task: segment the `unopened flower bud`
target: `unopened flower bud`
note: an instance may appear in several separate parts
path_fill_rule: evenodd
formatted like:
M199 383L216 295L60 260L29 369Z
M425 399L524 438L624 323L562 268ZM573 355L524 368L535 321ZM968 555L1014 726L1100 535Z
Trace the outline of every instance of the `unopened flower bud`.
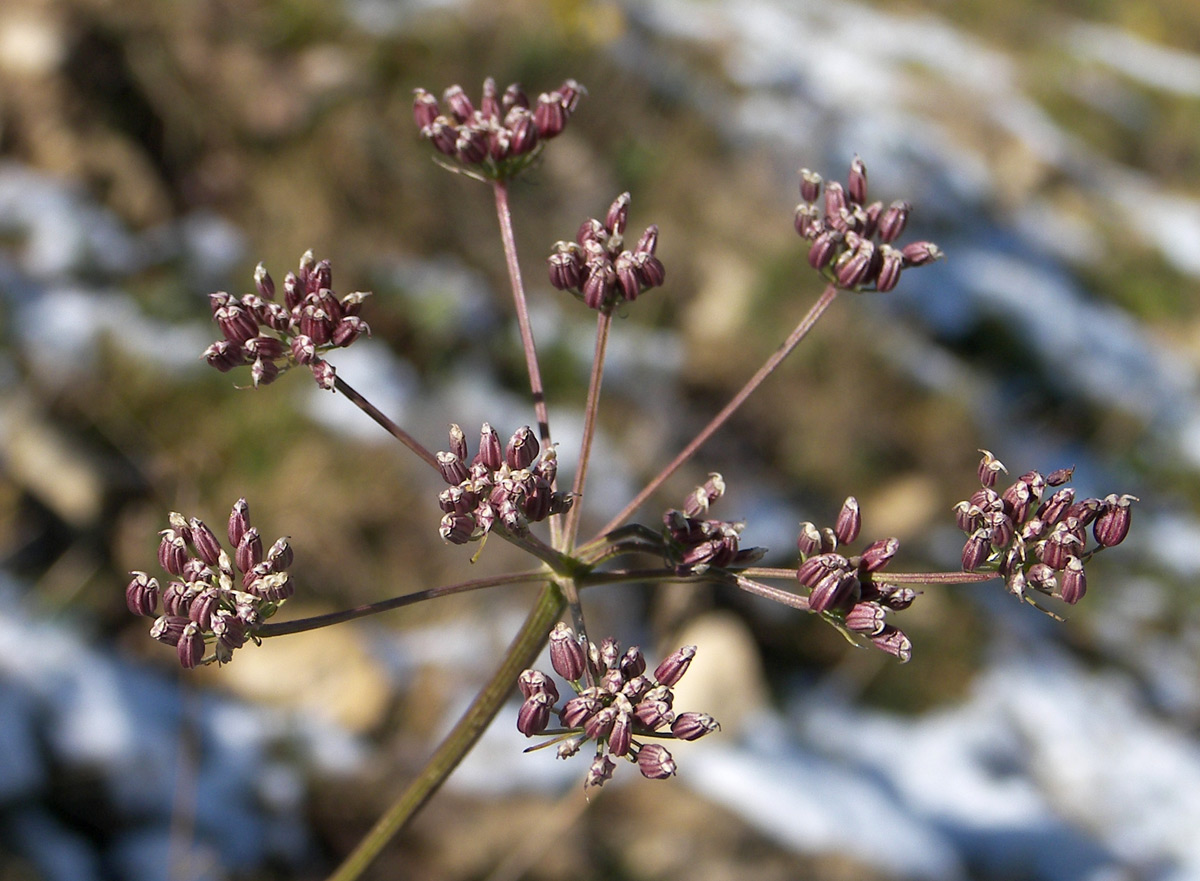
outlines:
M827 267L843 243L843 237L841 233L834 230L827 230L816 236L810 247L808 255L808 262L814 269L821 270Z
M886 625L879 633L870 637L873 644L878 648L896 657L902 664L910 661L912 650L912 643L904 632L890 625Z
M431 125L440 114L440 109L437 99L423 88L416 88L414 92L413 113L415 122L418 130L422 130Z
M482 426L481 431L480 449L478 455L478 460L485 464L490 471L497 471L504 463L503 449L498 433L490 424L485 422Z
M879 634L885 625L885 609L881 604L874 602L859 602L848 611L845 616L845 623L847 628L852 631L869 635Z
M577 247L565 242L558 242L555 251L547 259L550 284L558 290L578 290L584 277L582 258L577 251Z
M889 292L897 286L904 262L902 253L888 244L881 244L876 253L879 265L878 273L875 279L875 288L877 292L884 293Z
M544 139L554 138L564 129L568 114L563 101L563 96L557 92L539 94L537 105L534 111L534 120L539 136Z
M1093 525L1093 534L1097 543L1103 547L1112 547L1121 543L1128 534L1131 523L1131 504L1138 498L1127 494L1119 496L1110 493L1103 501L1103 506Z
M176 647L179 660L184 669L191 669L198 665L204 656L205 645L203 636L197 624L190 621L183 629Z
M311 370L319 388L326 390L334 390L336 382L336 371L333 365L326 360L322 359L315 359L310 365Z
M978 568L987 560L991 553L991 547L990 530L985 527L981 527L973 532L964 545L961 560L961 564L964 571L972 571Z
M902 250L906 267L919 267L940 259L945 255L935 243L924 241L920 241L905 246Z
M861 528L861 513L857 500L851 496L846 499L839 513L834 526L835 533L842 544L849 544L855 541Z
M151 617L156 616L160 593L160 588L157 579L150 577L147 573L139 571L130 572L133 577L126 589L126 595L127 606L131 613L142 616Z
M529 426L523 426L512 435L505 449L505 460L511 469L516 470L528 468L536 459L540 449L537 439Z
M693 741L721 728L719 724L710 714L694 712L686 712L677 716L671 726L672 733L680 740Z
M585 779L584 787L600 786L612 777L616 766L614 762L606 755L598 753L590 766Z
M249 572L257 564L263 561L263 546L261 538L256 528L250 526L242 535L235 554L235 564L240 571L244 573Z
M637 760L640 772L649 779L662 779L676 774L676 766L668 750L659 744L645 744L639 750Z
M860 556L859 568L861 572L869 573L881 570L888 564L898 551L900 546L899 540L894 537L878 540L869 545Z
M654 673L654 679L662 685L670 687L676 684L686 672L696 653L696 646L688 645L680 648L670 655L659 664Z
M902 234L911 211L911 204L906 201L894 201L881 215L878 226L879 237L883 243L892 243Z
M612 236L623 236L627 221L630 202L630 194L626 191L616 198L607 211L604 226Z
M799 172L800 180L800 190L801 198L807 203L812 203L816 201L820 194L822 179L821 175L807 168L801 168Z
M174 575L182 575L184 566L188 560L186 542L173 528L160 532L161 538L158 553L158 559L161 567L166 571Z
M528 738L542 733L548 725L551 707L553 702L549 694L544 692L537 692L530 695L524 702L519 711L517 725L518 730Z
M440 523L439 532L444 541L456 544L464 544L471 540L477 525L475 516L469 513L462 513L454 512L445 514Z
M834 571L822 578L811 590L808 600L810 610L817 613L847 609L857 603L861 594L861 585L857 577L851 573Z
M549 648L552 666L557 673L569 682L576 682L583 676L585 665L585 655L582 647L571 629L562 622L558 622L549 635Z
M1068 604L1075 604L1085 595L1087 587L1085 573L1082 561L1078 557L1072 556L1067 559L1061 580L1061 599Z

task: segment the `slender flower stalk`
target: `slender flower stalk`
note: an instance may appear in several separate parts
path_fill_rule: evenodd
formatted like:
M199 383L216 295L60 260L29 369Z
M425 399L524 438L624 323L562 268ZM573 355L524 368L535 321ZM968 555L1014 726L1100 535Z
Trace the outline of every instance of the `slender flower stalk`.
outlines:
M839 288L830 282L818 299L783 343L730 401L696 436L685 448L646 485L644 489L599 531L597 538L601 537L622 524L630 516L683 464L706 442L774 371L804 338L836 298Z
M612 321L611 311L599 311L597 319L596 343L585 409L585 422L577 469L572 488L572 495L577 499L583 497L595 429L608 339ZM566 515L567 521L564 531L565 549L570 552L577 533L582 505L574 505Z
M477 579L415 592L331 613L284 622L263 625L255 633L262 639L313 630L393 610L427 600L508 584L531 583L545 578L545 571L539 569Z
M385 430L434 469L438 471L438 463L435 455L372 404L339 376L334 377L334 387L368 415Z
M888 582L899 584L976 584L995 579L1000 577L996 572L971 572L961 571L902 573L894 572L889 570L886 576ZM760 567L749 567L738 571L740 575L750 578L769 578L792 579L796 578L796 569Z

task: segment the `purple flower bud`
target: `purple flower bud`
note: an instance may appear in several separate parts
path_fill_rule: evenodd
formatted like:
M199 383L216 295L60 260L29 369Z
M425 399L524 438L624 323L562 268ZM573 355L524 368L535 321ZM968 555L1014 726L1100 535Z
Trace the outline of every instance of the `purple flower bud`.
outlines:
M527 469L536 459L540 449L537 439L529 426L523 426L512 435L505 449L505 461L512 470Z
M602 705L598 697L586 691L567 701L559 714L560 720L565 727L573 729L582 727L586 720L601 710Z
M677 716L671 726L672 733L680 740L693 741L721 728L719 724L710 714L694 712L686 712Z
M544 139L550 139L561 133L565 126L568 116L568 111L564 103L564 96L558 92L540 94L534 112L534 120L539 136Z
M1075 491L1070 486L1057 491L1039 507L1035 515L1037 519L1042 521L1048 525L1053 525L1061 520L1074 502Z
M1005 490L1002 499L1013 521L1019 523L1025 521L1033 498L1030 485L1024 481L1020 479Z
M623 236L627 223L630 200L630 194L626 192L618 196L610 206L606 214L604 225L611 236Z
M278 376L279 372L279 368L273 361L265 360L258 358L254 362L251 368L251 372L252 386L257 387L267 385L274 381Z
M839 285L844 288L854 288L869 281L870 272L875 254L875 245L867 239L861 239L853 249L844 253L837 261L834 268L834 273Z
M234 564L243 573L247 573L257 565L263 562L263 539L259 537L257 528L249 527L241 536L241 540L238 544L238 550L234 554Z
M195 586L173 581L168 583L166 590L162 594L162 599L164 610L169 616L188 617L190 606L199 591Z
M584 733L589 739L602 740L609 736L615 723L618 712L615 706L608 706L584 720L583 727Z
M506 89L501 98L501 103L502 107L506 112L514 107L529 108L529 101L527 95L518 83L511 83Z
M890 584L879 584L875 586L879 596L879 602L889 609L898 611L909 608L918 594L914 589Z
M183 629L176 647L179 660L184 669L191 669L198 665L204 656L205 646L204 639L197 624L189 622Z
M659 259L651 254L643 252L636 252L633 256L633 266L641 285L645 289L661 286L665 280L665 268Z
M228 372L234 368L246 363L247 354L240 346L225 340L212 343L205 351L202 357L210 365L222 372Z
M875 288L877 292L884 293L889 292L897 286L903 265L903 256L898 250L886 244L882 244L876 252L879 266L875 281Z
M422 130L431 125L440 114L440 109L437 99L423 88L414 89L413 116L418 129Z
M840 217L847 204L845 191L839 182L832 181L825 185L824 201L826 217L830 219Z
M987 450L978 450L983 455L978 467L978 477L982 486L988 488L994 487L1000 472L1008 473L1006 467Z
M696 654L696 645L686 645L677 650L661 662L656 669L653 678L662 685L670 687L676 684L686 672Z
M639 647L635 646L630 646L619 660L618 666L621 672L626 679L632 679L640 676L646 669L646 664L645 659Z
M467 467L458 456L451 452L439 451L436 455L437 464L441 475L447 484L455 487L468 479L469 475Z
M552 286L559 290L577 290L583 279L583 263L577 245L561 241L556 244L556 250L547 259L549 274L549 279Z
M589 262L586 268L586 276L581 289L585 304L590 308L597 310L602 310L610 304L610 299L618 284L619 280L614 266L608 260L598 260Z
M1030 567L1027 573L1027 583L1035 589L1046 594L1052 594L1059 584L1054 570L1044 563L1038 563Z
M370 335L370 329L368 324L357 316L345 316L337 323L332 332L331 341L334 346L341 347L347 347L357 340L362 334Z
M475 109L472 103L465 93L461 85L455 84L446 89L443 95L443 99L459 124L467 122L473 116Z
M490 471L497 471L503 464L503 450L498 433L490 424L485 422L482 426L481 433L480 447L477 459L485 465Z
M618 256L613 264L613 270L622 293L622 297L628 302L635 301L641 290L641 280L636 268L634 257L630 251L623 251Z
M856 155L852 162L848 179L848 194L851 200L859 204L865 204L867 191L867 178L865 166L860 157Z
M797 575L798 582L807 587L812 588L827 575L834 572L844 571L849 568L849 561L840 555L831 553L826 553L807 558L798 568Z
M460 126L455 144L455 154L458 159L465 164L473 164L482 162L489 154L489 131L483 129Z
M188 560L186 541L173 529L160 531L161 539L158 551L158 561L164 570L174 575L182 575L184 566Z
M1048 538L1036 546L1036 551L1040 560L1053 569L1058 570L1064 569L1069 558L1082 552L1084 541L1081 537L1071 531L1066 521L1062 521L1056 525Z
M439 532L444 541L456 544L464 544L471 540L477 525L475 516L469 513L461 513L455 512L446 514L441 520Z
M294 272L288 272L285 276L283 285L284 289L284 300L285 306L289 312L297 307L302 300L305 292L303 283Z
M200 629L205 631L210 630L213 614L219 607L221 600L221 592L212 588L201 592L192 603L188 611L188 618L197 624Z
M881 216L878 227L879 236L882 242L891 243L902 234L911 211L911 204L906 201L894 201Z
M536 693L545 693L551 696L551 705L558 702L559 694L553 681L539 670L527 669L521 673L518 679L518 687L524 697L528 698Z
M185 628L191 624L188 618L181 616L168 614L158 618L151 627L150 636L156 640L172 646L177 646Z
M1067 559L1061 581L1061 598L1065 603L1074 605L1085 595L1087 587L1086 578L1082 561L1078 557L1072 556Z
M550 695L544 692L539 692L531 695L525 700L519 711L517 725L518 730L527 737L535 736L544 732L549 722L550 713L553 702Z
M800 195L804 202L809 203L815 202L819 196L822 182L822 176L806 167L799 170L800 182Z
M1047 485L1053 487L1059 486L1070 481L1072 478L1074 470L1074 466L1070 466L1072 467L1057 469L1051 472L1046 478Z
M821 270L828 266L843 243L843 234L834 230L827 230L816 236L810 247L808 255L808 262L814 269Z
M147 573L139 571L130 572L133 577L126 589L125 595L128 608L132 614L150 617L156 616L160 593L160 588L157 579L150 577Z
M1131 523L1131 504L1138 498L1127 494L1119 496L1110 493L1103 501L1103 506L1093 525L1093 534L1097 543L1103 547L1112 547L1121 543L1127 537Z
M859 570L864 573L871 573L883 569L891 560L899 550L900 543L897 538L892 537L875 541L864 550L860 557Z
M319 388L326 390L333 390L335 387L336 375L336 371L332 364L325 360L319 358L312 361L309 365L315 380Z
M501 115L500 110L500 105L497 95L497 87L494 78L488 76L483 83L482 96L480 108L480 113L485 119L494 120L499 120Z
M961 564L964 571L973 571L985 563L991 553L991 531L985 527L981 527L973 532L964 545L961 558Z
M652 779L662 779L676 774L676 766L668 750L659 744L646 744L641 747L637 756L638 767L643 776Z
M879 634L885 626L885 609L881 604L874 602L860 602L852 607L845 615L845 623L847 628L852 631L869 635Z
M870 637L873 644L878 648L896 657L902 664L910 661L912 650L912 643L904 632L890 625L886 625L879 633Z
M560 621L549 634L549 649L552 666L557 673L569 682L576 682L582 677L585 667L585 654L572 630Z
M456 151L457 137L457 129L444 117L439 117L421 131L422 136L428 139L438 151L446 155L454 155Z
M861 513L857 500L851 496L846 499L839 513L834 526L835 533L842 544L850 544L857 538L861 528Z
M267 552L266 559L274 572L280 572L289 568L292 564L294 555L289 543L289 539L285 536L276 540Z
M906 267L915 267L922 266L940 259L944 256L942 250L932 242L920 241L905 246L902 250Z
M515 108L506 117L506 126L510 133L510 151L512 155L521 155L532 151L539 142L539 134L533 114L526 108Z
M860 600L861 593L861 585L857 577L851 573L834 571L823 577L811 590L808 600L810 610L817 613L849 609Z
M258 323L245 308L239 305L232 304L218 309L214 317L218 325L228 341L242 347L249 339L258 335Z
M1015 528L1011 518L1001 511L993 511L984 515L982 519L982 527L988 529L991 544L996 547L1007 547L1013 540L1015 533Z

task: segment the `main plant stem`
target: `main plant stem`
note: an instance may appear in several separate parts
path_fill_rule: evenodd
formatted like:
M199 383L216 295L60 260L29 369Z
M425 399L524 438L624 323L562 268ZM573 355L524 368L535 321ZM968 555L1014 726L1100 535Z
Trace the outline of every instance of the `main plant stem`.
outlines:
M784 342L733 398L657 476L607 524L599 532L597 538L601 537L624 522L640 505L711 437L779 365L802 340L836 297L839 289L834 284L829 284L816 302Z
M520 673L531 665L543 647L549 630L561 613L564 605L560 587L548 582L509 648L502 662L459 721L442 742L419 775L382 816L328 881L355 881L406 823L440 787L475 744L506 701Z

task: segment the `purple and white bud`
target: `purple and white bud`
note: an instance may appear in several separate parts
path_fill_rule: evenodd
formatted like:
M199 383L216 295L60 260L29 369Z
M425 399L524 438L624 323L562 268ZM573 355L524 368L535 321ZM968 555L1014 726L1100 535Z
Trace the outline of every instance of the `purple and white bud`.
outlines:
M544 139L550 139L561 133L565 126L568 116L568 110L564 103L564 96L558 91L539 95L536 107L534 111L534 120L539 136Z
M279 376L279 369L275 362L258 358L254 362L251 368L251 374L252 384L255 388L267 385L274 381Z
M168 529L160 532L161 538L158 550L158 561L163 569L173 575L181 575L188 558L186 542L174 529Z
M525 469L532 465L536 459L540 449L537 439L529 426L523 426L512 435L505 449L505 460L510 469L516 470Z
M881 570L888 564L898 551L900 546L899 538L892 537L878 540L869 545L860 556L859 571L866 573L871 573Z
M160 589L157 579L150 577L146 572L134 571L130 573L133 577L126 589L125 595L128 609L132 614L149 617L156 616L159 601Z
M583 649L572 630L562 622L558 622L549 635L549 649L552 666L557 673L569 682L576 682L582 677L585 669L586 657Z
M813 204L802 203L796 206L794 214L794 228L800 237L806 239L812 239L824 229L820 221L820 212Z
M445 514L440 523L439 532L444 541L456 544L465 544L471 540L477 526L475 516L469 513L452 512Z
M245 308L236 304L231 304L218 309L214 317L226 339L239 346L243 345L250 339L258 335L258 323Z
M710 714L695 712L686 712L677 716L671 726L672 733L680 740L693 741L721 728L719 724Z
M845 623L847 628L852 631L869 635L879 634L885 626L885 609L881 604L874 602L860 602L852 607L845 615Z
M490 424L485 422L482 426L479 452L476 457L477 461L481 462L491 471L497 471L504 463L503 449L498 433Z
M454 155L456 151L457 139L457 130L446 117L439 117L421 131L422 136L428 139L438 151L446 155Z
M442 98L459 124L465 123L472 117L475 111L474 106L466 94L461 85L455 84L446 89Z
M903 664L911 660L912 644L904 632L891 625L887 625L879 633L870 637L873 644L878 648L894 656Z
M813 269L822 270L828 266L835 255L842 246L844 239L843 234L835 230L827 230L817 235L809 249L808 262Z
M157 618L150 629L150 636L156 640L172 646L177 646L186 627L192 624L187 617L168 614Z
M623 236L627 223L630 201L630 194L626 192L618 196L610 206L606 214L604 225L611 236Z
M547 259L550 285L559 290L578 290L583 279L583 262L578 245L561 241L556 244L554 252Z
M465 463L453 452L439 451L435 456L439 471L445 482L451 486L457 486L469 478L469 472Z
M632 679L640 676L646 669L646 662L644 656L639 647L630 645L618 662L618 668L626 679Z
M545 693L551 696L551 704L557 703L559 696L557 688L552 680L539 670L527 669L521 673L518 679L518 687L523 697L528 698L537 693Z
M1067 559L1061 580L1061 599L1068 604L1074 605L1085 595L1087 587L1085 573L1082 561L1078 557L1072 556Z
M1093 525L1093 534L1097 543L1103 547L1112 547L1121 543L1127 537L1131 524L1131 504L1138 498L1127 494L1119 496L1110 493L1103 501L1103 506Z
M875 279L875 288L877 292L884 293L889 292L897 286L903 266L903 255L895 248L887 244L881 244L876 253L879 265L878 273Z
M266 554L266 560L270 565L272 571L279 572L286 570L292 565L294 555L289 542L289 538L285 536L276 540Z
M676 684L686 672L696 653L696 645L686 645L675 651L660 663L656 669L653 678L661 685L670 687Z
M234 614L224 610L219 610L214 614L211 625L213 634L217 640L218 658L226 662L234 650L243 646L246 639L246 627L242 620Z
M1058 580L1054 570L1045 563L1037 563L1030 567L1026 576L1028 584L1036 590L1048 594L1052 594L1058 586Z
M535 736L545 731L548 725L553 702L550 695L544 692L538 692L530 695L523 703L518 714L517 729L527 737Z
M246 363L247 357L245 350L241 346L222 339L208 346L202 356L207 363L221 372L228 372L236 367Z
M501 108L498 98L497 87L494 78L488 76L483 83L480 113L485 119L494 120L499 120L501 116Z
M911 204L906 201L894 201L881 216L878 225L879 236L882 242L890 244L902 235L911 211Z
M333 365L323 359L317 358L309 365L315 380L319 388L326 390L334 390L336 383L336 371Z
M820 194L821 185L823 181L821 175L807 168L802 168L799 170L800 182L800 194L805 203L812 203L816 201Z
M190 606L200 591L197 587L172 580L167 586L161 597L165 613L170 616L187 617L189 612Z
M839 513L834 526L835 533L842 544L849 544L855 541L859 534L861 527L861 513L857 500L851 496L846 499Z
M589 692L595 690L587 690L566 702L559 714L560 720L565 727L573 729L582 727L587 719L599 712L603 706L599 698Z
M221 599L221 592L215 589L208 589L199 594L191 604L187 614L190 620L196 623L201 630L206 631L210 629L213 615L220 605Z
M595 260L588 263L586 269L586 275L581 290L585 305L592 309L602 310L610 305L611 296L617 288L619 281L615 268L612 263L606 260Z
M414 92L413 112L414 120L418 130L423 130L432 124L440 114L440 107L437 99L423 88L416 88Z
M964 545L961 557L961 564L964 571L972 571L978 568L986 562L991 553L991 531L985 527L981 527L972 533Z
M847 206L846 193L840 182L832 181L825 185L824 202L826 219L832 221L841 217L843 211Z
M198 665L204 656L205 644L204 639L197 624L190 621L183 629L176 647L179 660L184 669L191 669Z
M353 343L362 335L370 335L369 325L363 320L356 316L345 316L334 327L331 338L332 344L337 347L347 347Z
M902 250L906 267L919 267L936 261L945 256L942 251L934 242L920 241L905 246Z
M1075 492L1073 488L1066 487L1057 491L1042 503L1035 514L1036 518L1048 525L1053 525L1062 520L1074 502Z
M890 584L880 584L875 586L879 596L878 601L891 610L900 611L910 607L917 595L917 591L909 587L902 587Z
M584 784L585 789L594 786L599 787L613 776L616 765L608 756L598 753L589 767Z
M837 261L834 268L834 273L838 283L841 287L849 289L858 287L869 280L875 254L875 245L870 241L864 238L859 241L853 249L844 253Z
M848 609L859 601L861 594L861 585L857 577L852 573L835 571L826 575L812 588L808 599L809 609L813 612L818 613Z
M243 532L236 549L234 561L239 571L246 573L250 572L254 566L263 561L263 544L256 527L249 527Z
M646 744L641 747L637 756L638 767L642 775L650 779L663 779L676 774L676 765L667 749L659 744Z
M665 282L665 268L659 259L652 254L641 252L635 252L633 256L634 269L643 289L658 287Z
M982 487L993 488L997 481L999 473L1003 472L1008 473L1005 467L989 450L979 450L982 456L977 473Z
M848 178L847 194L852 201L861 205L866 203L867 191L867 177L865 165L860 157L856 155L852 161Z

